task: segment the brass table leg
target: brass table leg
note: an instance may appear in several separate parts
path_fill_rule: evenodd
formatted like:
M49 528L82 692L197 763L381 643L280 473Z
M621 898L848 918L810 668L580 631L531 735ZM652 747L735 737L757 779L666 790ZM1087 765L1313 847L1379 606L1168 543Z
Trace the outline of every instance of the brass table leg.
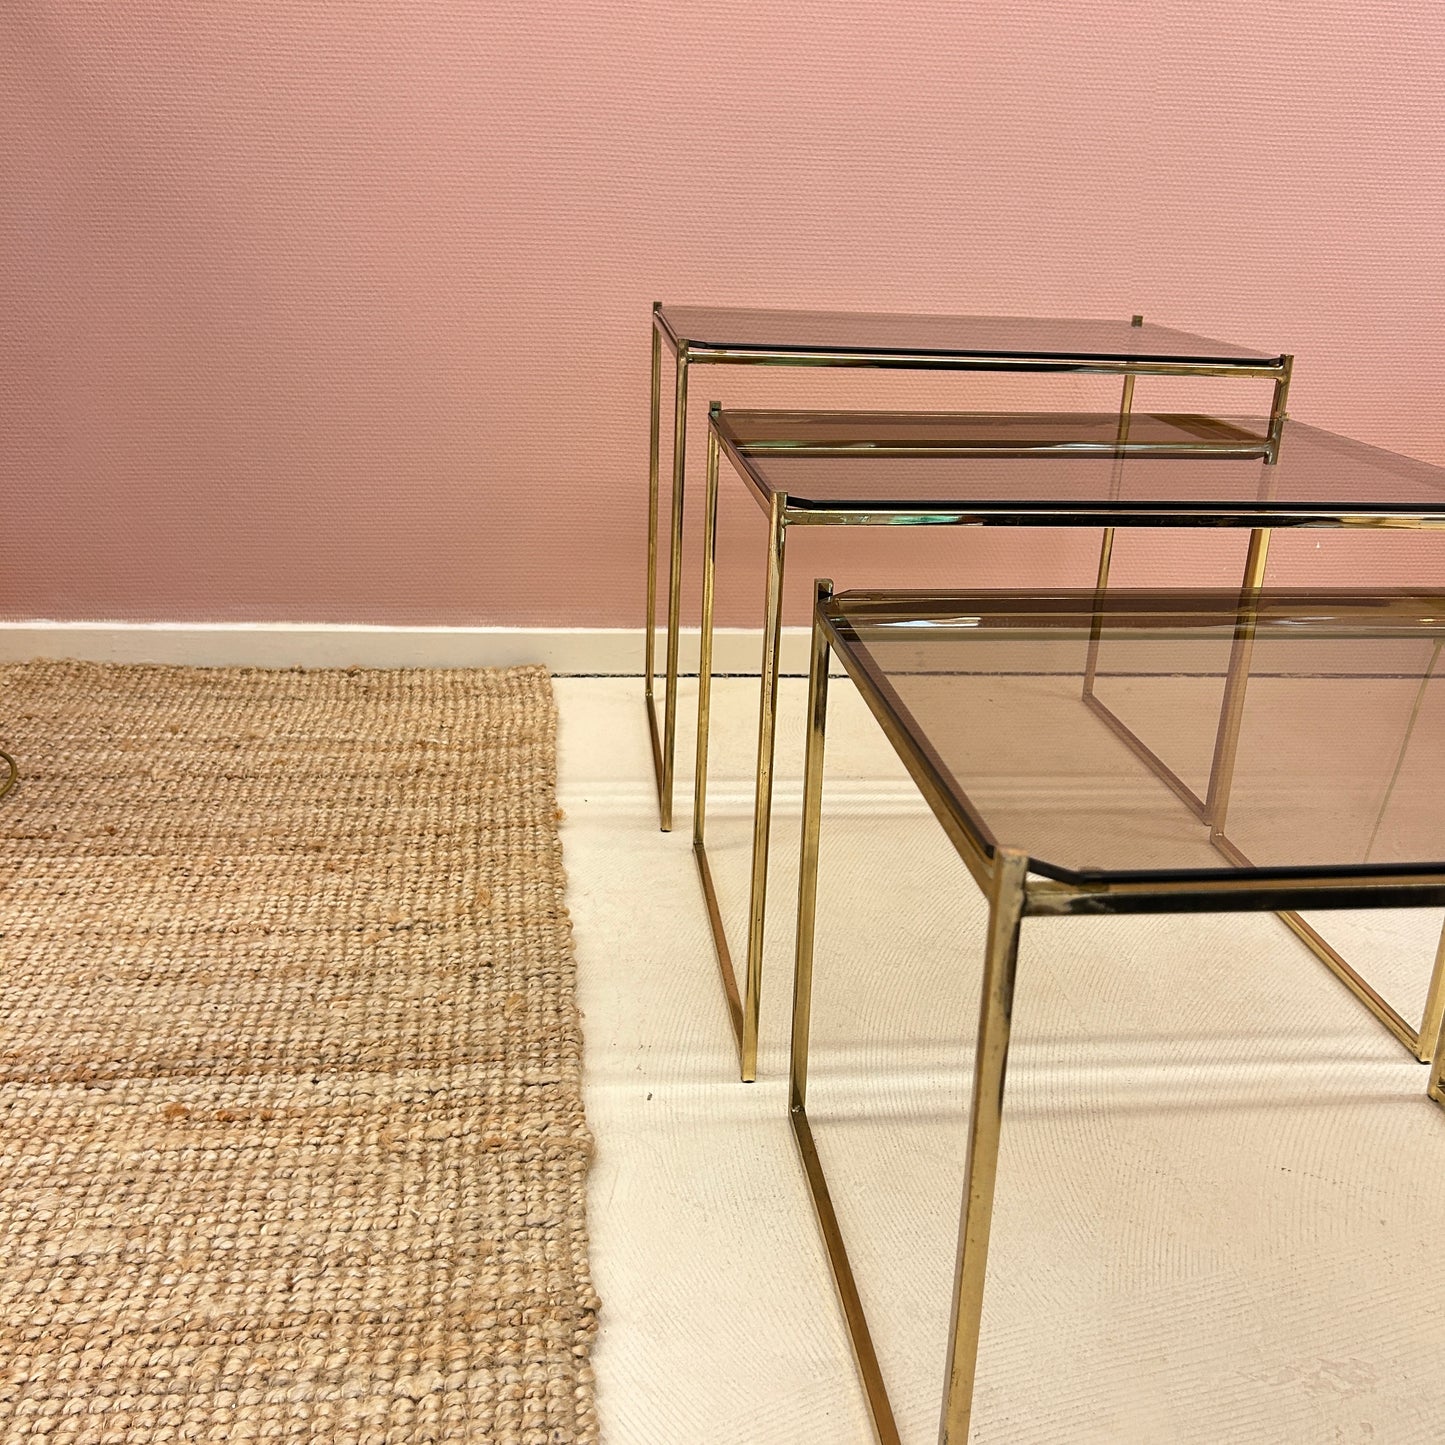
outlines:
M967 1160L949 1335L947 1380L939 1434L940 1445L966 1445L972 1406L1001 1127L1005 1077L1011 1030L1020 928L1025 900L1028 857L1017 850L1000 847L995 850L988 934L976 1048Z
M693 851L709 916L722 983L742 1067L743 1011L705 845L706 805L713 647L717 517L720 450L715 428L709 427L707 454L707 484L704 523L702 604L693 822ZM720 405L713 401L709 412L715 415Z
M1438 1060L1440 1048L1439 1039L1445 1031L1445 929L1442 930L1436 954L1418 1038L1417 1056L1425 1064Z
M1102 626L1102 607L1107 590L1115 533L1115 528L1107 527L1102 530L1100 554L1096 578L1095 612L1087 651L1083 690L1085 698L1091 697L1093 693ZM1132 416L1132 409L1136 378L1132 372L1124 376L1121 394L1117 443L1120 448L1127 444ZM1122 457L1116 457L1114 469L1114 482L1117 490ZM1132 325L1142 326L1142 315L1132 317Z
M1254 612L1247 594L1257 595L1263 583L1270 534L1266 529L1252 532L1244 575L1239 626L1231 654L1205 812L1212 844L1236 863L1248 862L1227 836L1226 824L1254 637ZM1276 915L1416 1059L1427 1064L1432 1060L1445 1011L1445 933L1438 947L1422 1019L1417 1030L1308 922L1294 910ZM1276 386L1287 388L1287 378Z
M1445 931L1439 941L1419 1028L1412 1027L1356 969L1310 924L1297 912L1282 912L1279 917L1401 1043L1417 1060L1428 1064L1432 1061L1445 1010ZM1382 814L1397 780L1414 724L1442 649L1438 642L1429 669L1421 681L1410 725L1402 742L1395 772L1382 804Z
M661 337L655 314L661 307L661 302L654 302L651 347L651 400L650 417L648 539L644 652L644 700L648 716L656 783L659 789L659 806L661 802L662 751L656 714L654 690L658 537L659 529L659 453L661 358Z
M1250 534L1234 640L1232 646L1206 800L1205 817L1210 827L1212 842L1218 843L1224 836L1257 620L1258 591L1263 584L1271 532L1267 529L1253 529Z
M781 626L784 581L787 496L774 492L770 503L768 559L753 833L746 978L744 988L741 1069L742 1080L751 1083L756 1077L760 999L766 901Z
M1269 444L1266 459L1268 464L1277 463L1285 420L1293 360L1292 354L1282 357L1282 371L1275 381L1269 422L1268 437Z
M741 1081L750 1083L756 1079L764 919L765 915L786 535L786 496L774 495L770 508L770 543L766 585L764 641L760 680L760 709L751 865L747 969L741 998L706 849L706 796L709 747L711 679L714 629L719 448L715 430L710 426L707 460L707 495L704 522L703 594L694 797L693 846L728 1007L738 1044ZM715 414L720 404L713 402L709 413Z
M990 897L990 920L979 1017L967 1159L949 1334L946 1383L939 1435L940 1445L966 1445L974 1388L1016 978L1019 935L1026 898L1028 858L1018 850L997 848ZM879 1444L898 1445L899 1434L846 1249L806 1114L822 792L830 650L821 621L815 614L809 682L807 747L805 764L790 1064L790 1117ZM832 595L831 581L817 582L819 602Z
M1204 818L1204 803L1183 780L1096 695L1097 671L1116 533L1116 528L1103 528L1097 570L1089 641L1087 647L1081 695L1086 706L1165 783L1196 816ZM1135 375L1125 376L1121 399L1117 443L1122 448L1128 440L1133 404ZM1114 458L1112 496L1117 499L1121 491L1125 458L1122 451ZM1142 317L1134 317L1134 324L1142 325Z
M660 829L665 832L671 831L676 732L676 714L682 568L688 355L684 346L678 353L676 370L673 473L666 656L666 694L662 748L662 769L660 783Z
M819 840L830 648L821 624L815 616L813 627L808 709L809 719L805 771L790 1062L790 1117L856 1361L880 1445L900 1445L900 1439L856 1283L806 1113ZM832 582L819 580L816 595L819 601L832 595Z
M1436 1036L1433 1059L1428 1087L1428 1096L1445 1108L1445 1026Z
M1094 611L1087 650L1083 684L1083 695L1086 700L1093 697L1103 622L1103 611L1107 593L1115 534L1115 528L1103 528L1096 580Z
M793 1106L805 1108L812 976L814 953L818 862L829 676L830 647L822 627L814 618L810 664L799 877L799 904L796 935L795 978L790 1072ZM831 579L818 579L815 584L815 606L833 596Z

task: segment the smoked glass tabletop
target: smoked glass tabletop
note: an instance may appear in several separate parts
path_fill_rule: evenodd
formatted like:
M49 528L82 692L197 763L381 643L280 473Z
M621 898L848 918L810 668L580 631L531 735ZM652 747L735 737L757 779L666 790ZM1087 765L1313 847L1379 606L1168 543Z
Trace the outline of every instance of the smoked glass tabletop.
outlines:
M1118 413L969 414L793 413L722 411L713 418L720 439L765 511L774 493L786 494L789 511L975 512L980 520L1030 520L1051 524L1101 525L1123 518L1169 525L1269 519L1282 526L1293 520L1347 521L1350 517L1445 519L1445 469L1297 422L1284 422L1276 464L1263 456L1264 419L1135 413L1129 420L1126 447L1121 447Z
M1148 323L1135 327L1127 318L1107 319L916 315L800 311L701 306L663 306L657 315L670 338L697 348L733 351L843 352L1052 361L1126 361L1253 367L1280 365L1282 357Z
M1245 614L1239 592L1160 593L1119 591L1099 601L1092 591L1033 596L1003 593L841 593L820 604L840 655L905 756L924 768L955 819L987 853L1000 843L1029 853L1032 871L1070 883L1247 876L1298 879L1348 874L1445 875L1445 597L1414 593L1255 593ZM1205 800L1213 774L1219 786L1212 826L1160 775L1160 762ZM1243 684L1243 708L1223 706L1230 669ZM1241 654L1242 614L1256 618L1246 669ZM1100 622L1095 674L1087 683L1095 618ZM1232 768L1221 763L1221 735L1231 739Z
M861 452L878 456L916 450L924 453L997 451L1005 453L1102 451L1108 453L1181 448L1244 450L1262 457L1267 445L1267 422L1261 419L1224 419L1202 415L1134 412L1122 417L1119 412L903 412L728 410L718 413L718 429L722 439L748 454L781 451L823 455Z

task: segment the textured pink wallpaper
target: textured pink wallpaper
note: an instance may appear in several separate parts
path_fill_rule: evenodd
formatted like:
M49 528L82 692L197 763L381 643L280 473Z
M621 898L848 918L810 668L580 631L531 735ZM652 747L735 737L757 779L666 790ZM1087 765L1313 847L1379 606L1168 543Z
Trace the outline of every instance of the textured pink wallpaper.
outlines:
M880 9L875 0L490 0L272 0L67 6L12 0L0 8L0 609L8 617L635 625L642 615L649 311L652 299L939 312L1128 315L1297 354L1294 415L1444 463L1445 10L1436 2L1016 0L1009 4L930 0ZM791 556L797 588L825 569L841 582L1084 582L1093 549L1083 535L995 532L799 537ZM1114 401L1113 383L713 370L693 374L698 426L709 395L736 404L1017 405ZM1281 580L1445 579L1445 542L1316 534L1282 537L1272 556ZM1121 542L1121 564L1136 581L1230 575L1243 541L1164 534ZM759 614L761 521L732 483L724 522L721 622L746 623ZM1139 404L1203 401L1177 382L1141 382Z

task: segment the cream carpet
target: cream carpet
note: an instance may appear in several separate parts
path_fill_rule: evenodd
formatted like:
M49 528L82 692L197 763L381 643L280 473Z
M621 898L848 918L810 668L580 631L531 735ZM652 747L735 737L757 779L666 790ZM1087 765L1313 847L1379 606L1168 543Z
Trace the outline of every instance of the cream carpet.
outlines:
M1438 1445L1445 1437L1445 1114L1424 1096L1426 1073L1272 915L1202 915L1029 920L1024 927L972 1445ZM806 680L782 680L759 1082L742 1087L690 845L692 680L681 686L677 830L662 835L638 679L560 678L560 796L587 1037L587 1108L601 1146L589 1180L592 1264L605 1307L595 1356L605 1445L876 1445L788 1119L787 1067ZM837 678L830 693L809 1111L906 1445L937 1445L986 914L980 892L852 685ZM715 681L708 844L735 950L747 916L758 699L756 677ZM1443 917L1438 909L1322 915L1320 927L1399 1009L1419 1016Z
M0 810L0 1438L73 1442L289 1441L554 1444L597 1440L589 1351L596 1326L583 1203L591 1146L580 1095L581 1047L555 801L556 715L544 670L302 673L33 664L0 668L0 742L18 756L22 781Z

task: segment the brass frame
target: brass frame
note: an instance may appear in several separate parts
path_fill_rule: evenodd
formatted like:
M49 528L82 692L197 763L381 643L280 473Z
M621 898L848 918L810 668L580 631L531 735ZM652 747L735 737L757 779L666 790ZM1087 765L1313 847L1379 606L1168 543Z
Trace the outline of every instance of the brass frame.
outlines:
M827 579L817 581L811 658L790 1067L790 1118L879 1445L899 1445L898 1429L806 1111L829 660L835 651L990 904L975 1056L966 1163L939 1431L940 1445L967 1445L972 1407L1022 920L1034 916L1223 911L1276 911L1283 907L1437 906L1445 901L1445 873L1358 875L1345 870L1328 879L1239 878L1175 883L1132 880L1083 886L1030 876L1028 854L1002 845L990 851L950 803L925 757L882 702L824 611L833 586ZM1441 1033L1427 1094L1445 1108L1445 1039Z
M1095 614L1082 695L1089 708L1153 771L1210 830L1209 843L1232 862L1249 867L1250 861L1227 834L1226 825L1254 638L1250 599L1263 586L1271 533L1266 529L1252 530L1241 585L1241 625L1234 642L1223 695L1206 797L1202 799L1096 695L1094 688L1112 542L1111 531L1101 551ZM1412 1026L1298 911L1284 910L1277 916L1419 1063L1431 1063L1445 1018L1445 926L1440 935L1419 1027Z
M1284 420L1293 358L1287 354L1263 363L1220 364L985 355L945 355L909 351L821 350L781 346L764 349L727 348L679 337L668 324L661 301L652 302L651 408L644 690L658 795L660 829L672 830L682 556L686 462L688 371L691 365L748 365L936 371L983 371L1123 375L1129 395L1137 375L1210 376L1268 379L1274 383L1269 438L1276 450ZM655 694L656 662L656 623L660 521L661 348L665 341L676 359L673 407L673 435L664 718L659 730ZM1143 317L1135 315L1133 325L1142 325Z
M1097 527L1104 533L1096 597L1103 606L1115 530L1121 527L1227 526L1251 530L1242 585L1247 592L1261 583L1272 527L1445 529L1445 516L1404 512L1380 516L1318 510L1306 512L1277 508L1267 496L1254 503L1176 513L1130 511L1124 504L1113 514L1061 504L1045 509L1018 503L924 510L901 504L891 509L794 507L785 493L770 491L748 465L756 449L726 435L726 414L716 401L709 408L706 510L704 521L702 623L692 844L739 1054L740 1076L745 1083L756 1079L762 976L781 617L787 529L792 526L942 526L1027 524ZM715 589L719 457L723 452L769 515L769 562L767 574L745 974L740 988L726 935L706 847L706 801ZM1414 1030L1337 954L1321 941L1315 951L1417 1058L1429 1059L1436 1015L1428 1009L1420 1030ZM1202 819L1211 804L1197 797L1154 752L1092 694L1098 635L1092 639L1084 692L1091 706ZM1277 454L1278 437L1260 440L1251 452L1267 467ZM1247 682L1248 649L1236 649L1234 688ZM1445 992L1445 938L1444 934L1434 973ZM1310 943L1311 925L1287 916L1284 920ZM1221 715L1221 740L1232 705L1227 699ZM1222 784L1227 777L1222 756L1215 770ZM765 443L756 454L777 453L779 446ZM936 455L949 449L934 445L920 449ZM957 454L976 455L978 448L966 445ZM793 452L813 454L810 448L793 448ZM1121 409L1121 429L1130 413ZM1212 444L1191 450L1219 450Z

